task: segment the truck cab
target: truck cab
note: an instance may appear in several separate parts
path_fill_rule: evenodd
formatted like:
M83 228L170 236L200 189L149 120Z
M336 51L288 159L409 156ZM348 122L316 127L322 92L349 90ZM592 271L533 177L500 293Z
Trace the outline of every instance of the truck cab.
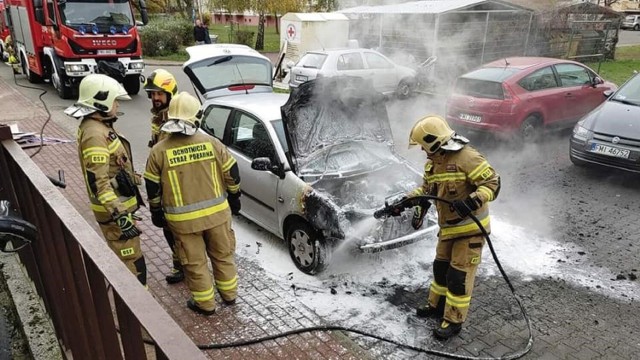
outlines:
M141 75L145 66L142 57L141 43L130 0L5 0L5 4L8 8L8 23L14 41L16 53L24 74L33 83L48 81L55 87L61 98L71 98L76 95L79 83L85 76L94 73L102 73L110 76L122 83L129 94L137 94L141 85ZM148 18L144 0L138 0L143 24L147 24Z

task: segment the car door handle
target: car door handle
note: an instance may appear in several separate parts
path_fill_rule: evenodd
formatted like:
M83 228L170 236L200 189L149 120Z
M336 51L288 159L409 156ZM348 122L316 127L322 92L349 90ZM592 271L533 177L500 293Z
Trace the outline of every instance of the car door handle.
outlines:
M284 199L282 197L278 197L277 199L279 203L284 203Z
M566 93L565 96L567 97L571 97L574 95L571 93Z

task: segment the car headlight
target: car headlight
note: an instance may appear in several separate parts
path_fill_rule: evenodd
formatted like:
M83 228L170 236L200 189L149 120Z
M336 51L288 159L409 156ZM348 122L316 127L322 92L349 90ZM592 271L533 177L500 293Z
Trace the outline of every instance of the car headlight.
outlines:
M129 67L130 69L135 70L144 69L145 65L144 62L131 62L129 65Z
M583 127L581 123L580 122L575 125L575 126L573 130L573 137L579 140L585 141L589 139L592 135L592 131L588 130L587 128Z
M66 72L74 73L77 72L84 72L88 71L88 66L84 64L66 64L65 66Z

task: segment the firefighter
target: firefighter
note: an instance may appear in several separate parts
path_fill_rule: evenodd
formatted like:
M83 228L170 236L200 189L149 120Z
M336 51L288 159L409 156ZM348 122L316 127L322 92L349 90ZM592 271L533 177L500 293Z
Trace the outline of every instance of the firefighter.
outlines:
M85 77L79 85L79 97L77 102L65 110L66 114L81 120L77 134L78 154L92 210L108 245L142 284L146 286L147 269L140 243L139 231L133 214L143 202L137 186L142 183L140 177L134 172L130 145L128 141L114 129L113 124L118 119L116 115L119 107L119 100L131 100L125 89L114 79L102 74L92 74Z
M168 133L161 132L160 129L167 120L167 115L168 107L172 97L177 94L178 88L177 83L173 75L164 69L157 69L149 75L145 83L144 88L152 102L151 114L153 115L151 121L151 138L148 144L150 148L164 138L168 136ZM178 283L184 280L184 273L180 262L175 251L175 241L173 235L168 227L164 226L162 229L166 240L172 252L172 268L169 274L165 276L166 282L170 284Z
M228 305L235 304L237 293L237 271L234 258L236 245L235 235L231 225L231 215L240 212L240 178L238 166L224 145L217 139L199 131L200 101L186 92L181 92L171 100L168 111L168 120L160 130L171 134L151 149L144 175L153 221L156 226L168 226L174 235L176 252L183 266L187 285L191 292L187 305L192 311L209 316L215 313L214 283L224 303ZM211 259L214 282L209 271L205 254Z
M458 135L452 130L444 119L438 116L430 115L418 121L410 131L410 145L420 145L428 157L424 170L424 184L412 192L408 196L433 195L450 201L452 205L436 201L436 206L440 228L433 267L433 279L431 283L427 303L417 308L417 316L442 318L442 322L434 329L434 335L440 339L447 339L459 333L467 316L472 294L477 267L481 261L482 250L485 240L479 227L468 215L473 214L487 231L490 232L488 203L497 197L500 189L500 178L482 154L469 145L467 139Z

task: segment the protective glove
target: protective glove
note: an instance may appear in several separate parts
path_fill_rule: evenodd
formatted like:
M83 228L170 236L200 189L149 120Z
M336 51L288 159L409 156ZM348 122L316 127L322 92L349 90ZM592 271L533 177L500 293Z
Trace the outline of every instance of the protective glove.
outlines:
M411 223L412 227L416 230L420 229L423 223L424 218L429 209L431 205L431 203L430 202L426 202L426 204L422 206L418 206L414 207L414 212Z
M461 200L454 200L451 205L452 209L456 212L461 219L468 217L473 211L478 209L479 207L478 203L470 197L465 198L467 199Z
M128 240L140 235L141 233L139 229L135 226L133 214L124 212L118 215L114 219L116 223L120 228L123 234L120 236L120 240Z
M227 201L228 201L233 215L240 215L241 205L240 199L241 193L239 190L237 193L233 193L227 192Z
M167 224L164 213L163 209L159 207L155 207L157 208L151 208L151 216L153 225L159 228L163 228L167 226Z
M386 201L384 207L374 212L373 216L377 219L390 216L396 217L401 215L405 208L405 206L401 203L407 199L406 195L399 200L389 205Z

